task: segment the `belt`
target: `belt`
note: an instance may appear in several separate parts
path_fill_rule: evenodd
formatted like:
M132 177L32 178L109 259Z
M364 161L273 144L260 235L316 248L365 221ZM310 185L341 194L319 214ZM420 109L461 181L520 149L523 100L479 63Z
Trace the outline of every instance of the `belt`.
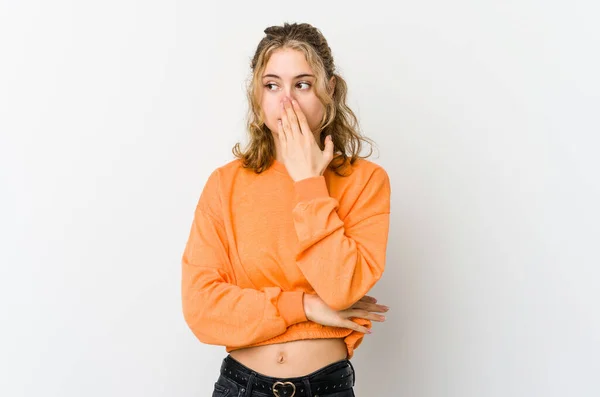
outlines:
M252 388L252 390L279 397L305 397L309 396L316 397L323 394L328 394L345 390L352 388L355 382L354 370L348 359L331 364L306 376L290 378L276 378L265 376L254 371L228 357L223 360L221 367L221 374L227 378L245 387L247 386ZM310 394L307 392L310 388ZM251 394L250 390L247 395Z

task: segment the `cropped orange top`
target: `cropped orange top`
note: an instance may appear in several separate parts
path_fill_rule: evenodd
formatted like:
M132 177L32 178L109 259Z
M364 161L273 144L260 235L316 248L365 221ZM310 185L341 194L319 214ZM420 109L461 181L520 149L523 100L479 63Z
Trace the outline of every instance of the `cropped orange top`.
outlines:
M328 168L323 175L294 182L283 163L275 160L271 167L259 174L242 167L241 160L236 159L214 170L208 178L197 203L189 236L182 258L182 304L184 319L195 336L203 343L225 346L227 352L246 347L317 338L344 338L350 359L365 335L347 328L324 326L308 320L303 308L303 293L316 294L334 310L342 310L350 307L366 294L382 276L385 266L390 210L390 181L383 167L365 159L359 159L352 165L348 176L340 176ZM356 323L371 329L371 320L351 318Z

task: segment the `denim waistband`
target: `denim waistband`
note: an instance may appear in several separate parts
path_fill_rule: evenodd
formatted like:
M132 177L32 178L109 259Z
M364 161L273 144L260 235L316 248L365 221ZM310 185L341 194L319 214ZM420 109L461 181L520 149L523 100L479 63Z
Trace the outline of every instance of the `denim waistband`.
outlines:
M355 383L355 375L353 366L347 358L330 364L304 376L284 378L271 377L254 371L228 355L223 360L220 371L222 375L246 389L244 395L248 396L252 395L252 391L260 392L270 396L291 397L315 397L322 394L327 394L352 388Z

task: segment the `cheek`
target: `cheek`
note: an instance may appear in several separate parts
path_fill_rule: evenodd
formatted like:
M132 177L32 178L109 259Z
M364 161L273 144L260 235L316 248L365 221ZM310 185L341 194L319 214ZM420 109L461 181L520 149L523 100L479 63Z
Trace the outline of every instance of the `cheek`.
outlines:
M263 115L265 123L270 130L276 130L277 126L277 120L280 115L279 106L279 102L273 98L264 98L261 102L261 106L263 111Z
M318 99L314 100L316 101L311 101L307 103L301 103L301 108L305 115L312 130L316 128L320 122L324 114L324 107Z
M266 100L263 105L267 118L271 119L276 118L278 117L280 112L279 109L277 101L273 100Z

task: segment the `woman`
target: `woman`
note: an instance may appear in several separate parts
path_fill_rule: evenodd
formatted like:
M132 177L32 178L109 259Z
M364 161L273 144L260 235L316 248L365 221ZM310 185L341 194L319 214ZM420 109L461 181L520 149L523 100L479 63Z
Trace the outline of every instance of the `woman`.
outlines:
M374 321L385 321L381 313L389 309L366 294L379 279L384 271L390 208L390 188L388 176L384 169L360 156L361 142L369 140L359 134L356 117L346 104L346 82L335 72L331 51L320 31L308 24L287 24L267 28L252 60L252 77L248 89L250 142L244 152L237 143L233 151L236 159L213 171L206 182L196 208L190 234L182 260L182 293L184 318L200 342L224 346L229 354L223 361L212 396L354 396L354 370L349 360Z

